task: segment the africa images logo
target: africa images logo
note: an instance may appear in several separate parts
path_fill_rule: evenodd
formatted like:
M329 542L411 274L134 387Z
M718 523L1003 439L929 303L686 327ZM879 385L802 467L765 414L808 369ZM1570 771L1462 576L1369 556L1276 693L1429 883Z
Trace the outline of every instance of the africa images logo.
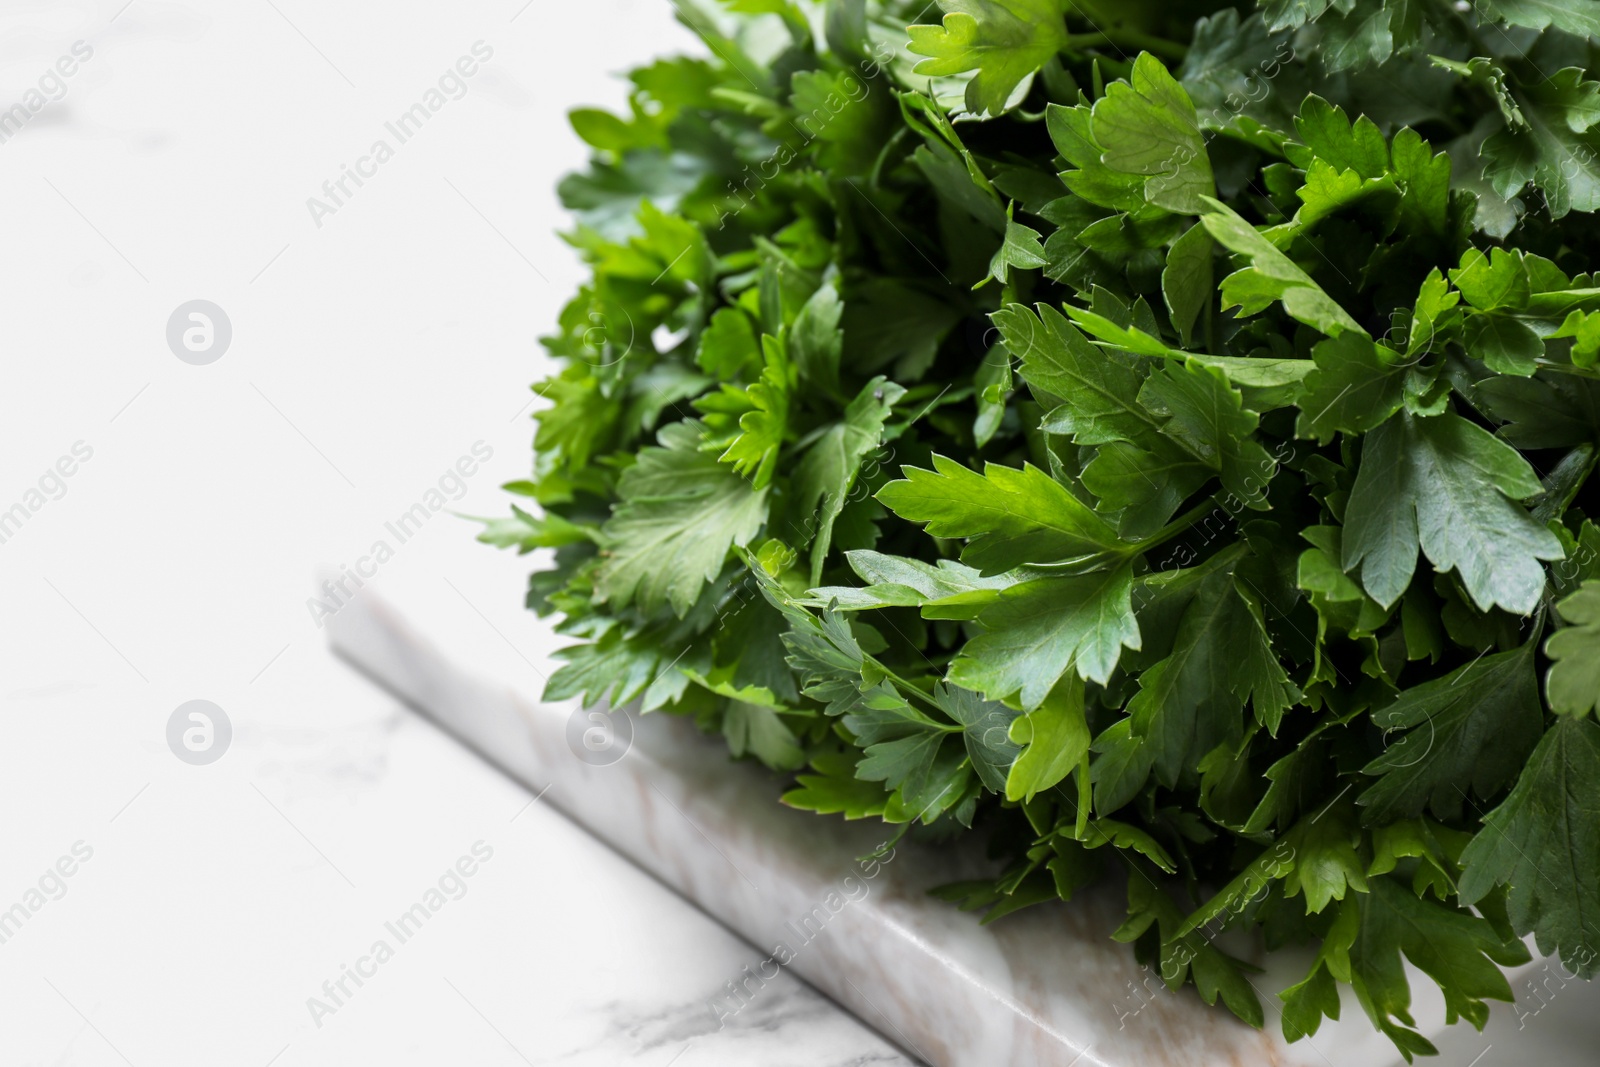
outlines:
M223 709L211 701L197 699L185 702L176 708L169 717L166 728L166 737L169 749L183 762L196 766L203 766L217 761L224 755L231 743L232 735L231 721Z

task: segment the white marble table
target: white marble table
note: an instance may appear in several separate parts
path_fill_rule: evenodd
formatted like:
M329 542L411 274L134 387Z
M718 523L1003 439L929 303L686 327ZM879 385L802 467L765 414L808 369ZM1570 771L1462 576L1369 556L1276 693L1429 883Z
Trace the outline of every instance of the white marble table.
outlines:
M0 109L19 99L80 40L94 50L59 95L0 145L7 232L0 264L0 513L20 503L28 514L0 543L0 913L22 903L29 916L0 945L0 1064L51 1067L483 1063L832 1065L906 1062L892 1045L787 975L718 1032L704 999L766 953L750 947L333 659L306 606L316 569L350 567L475 444L493 452L448 507L474 515L504 512L497 484L526 473L528 382L544 373L535 342L584 273L559 238L554 182L585 155L562 116L577 104L619 105L624 88L608 73L688 43L665 1L414 0L51 0L0 8ZM518 604L525 563L470 544L471 526L439 512L368 581L383 595L424 587L440 598L432 622L477 647L489 675L536 692L549 637ZM472 84L332 216L314 220L306 204L478 40L495 50ZM318 1020L308 1007L480 841L494 851L453 899ZM1562 1015L1593 1002L1564 990L1510 1042L1454 1050L1451 1067L1517 1062L1540 1041L1539 1063L1585 1062L1595 1036L1565 1036ZM229 751L209 767L180 763L164 739L173 709L196 698L217 703L235 727ZM165 339L172 311L195 298L218 303L232 320L232 347L209 366L180 362ZM62 483L43 479L73 452L89 454Z
M405 1064L449 1062L608 1065L836 1065L909 1063L893 1047L801 982L782 975L741 1015L719 1026L706 1001L760 954L320 650L286 654L263 678L260 708L238 717L231 751L209 768L183 766L161 744L156 713L132 713L111 684L33 672L25 689L7 678L0 797L7 824L0 890L8 907L78 840L92 852L66 886L0 947L0 996L9 1007L0 1040L0 1063L26 1065ZM451 880L439 911L402 943L389 927L475 847L493 854L470 877ZM394 953L327 1015L307 1007L312 997L334 1006L322 983L337 980L381 939ZM48 752L73 757L41 765Z

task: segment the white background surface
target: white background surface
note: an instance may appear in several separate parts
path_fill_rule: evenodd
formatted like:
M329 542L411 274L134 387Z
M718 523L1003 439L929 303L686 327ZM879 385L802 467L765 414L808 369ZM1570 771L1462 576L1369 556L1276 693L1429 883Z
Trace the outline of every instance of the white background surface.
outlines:
M397 550L369 588L433 607L437 625L478 646L477 662L526 691L537 691L552 642L520 604L525 561L472 544L473 526L441 513L402 546L385 529L480 440L494 452L452 509L501 514L499 483L526 473L528 383L542 373L537 341L583 273L560 239L554 182L586 156L563 116L577 104L620 105L625 91L610 72L692 43L664 0L395 2L9 0L0 11L0 108L9 107L81 39L95 50L56 100L0 148L0 193L9 209L0 267L0 512L18 502L80 440L94 454L0 551L0 911L13 905L78 841L94 854L0 951L0 1065L594 1064L829 1064L903 1062L882 1040L786 976L728 1031L714 1032L704 1001L760 956L331 659L306 606L318 568L355 563L381 537ZM467 888L318 1028L306 1004L478 840L494 850ZM495 50L478 75L319 229L305 205L427 91L478 40ZM222 705L235 725L232 748L212 767L189 767L167 751L164 726L176 705L199 697ZM222 305L234 327L230 350L209 367L182 364L165 344L168 315L196 297ZM1462 1032L1446 1064L1517 1062ZM1556 1048L1557 1012L1525 1020Z
M576 104L621 105L625 90L611 72L692 43L665 2L308 3L304 0L7 2L0 12L0 109L19 99L79 39L95 50L56 100L0 148L0 192L9 208L0 271L5 388L0 390L0 511L17 502L79 440L94 454L0 551L0 910L12 906L79 840L94 854L0 951L0 1065L592 1064L899 1063L882 1040L789 978L730 1030L713 1034L705 1001L757 954L408 713L330 656L305 604L319 566L353 564L381 537L397 550L369 588L425 587L442 596L444 624L495 648L502 677L536 690L550 641L520 604L525 562L472 543L473 525L440 513L403 546L384 530L479 440L494 452L451 508L479 515L505 511L498 484L527 473L529 383L542 372L538 337L581 277L552 189L586 154L563 117ZM466 888L319 1028L306 1005L479 840L494 850ZM494 57L334 215L315 225L305 203L370 145L480 39ZM177 704L199 697L225 708L236 734L221 762L192 768L167 751L164 725ZM219 303L233 322L232 347L209 367L180 363L164 340L170 312L196 297Z

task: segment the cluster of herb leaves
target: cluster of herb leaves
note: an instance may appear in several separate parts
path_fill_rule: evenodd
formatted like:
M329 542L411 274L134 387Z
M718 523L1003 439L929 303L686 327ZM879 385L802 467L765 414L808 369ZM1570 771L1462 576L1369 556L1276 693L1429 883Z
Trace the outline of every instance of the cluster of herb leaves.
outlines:
M1600 242L1600 82L1590 77L1600 19L1585 0L1267 0L1255 11L1207 1L944 0L941 25L915 25L920 5L889 0L733 0L715 11L678 1L712 58L671 58L632 72L629 114L573 113L594 162L560 187L592 274L545 343L562 369L541 384L532 478L507 487L535 504L486 525L483 541L543 553L527 601L576 640L546 693L691 715L732 749L797 777L783 800L794 807L901 824L935 840L982 831L1005 870L943 893L991 920L1123 872L1130 916L1117 934L1163 975L1260 1026L1264 1012L1243 962L1217 947L1222 928L1255 929L1266 946L1317 945L1311 972L1276 1007L1291 1040L1338 1016L1340 982L1408 1057L1434 1049L1415 1028L1402 955L1442 987L1449 1017L1482 1026L1528 936L1587 978L1600 957L1600 540L1591 475L1600 431L1600 287L1588 272Z

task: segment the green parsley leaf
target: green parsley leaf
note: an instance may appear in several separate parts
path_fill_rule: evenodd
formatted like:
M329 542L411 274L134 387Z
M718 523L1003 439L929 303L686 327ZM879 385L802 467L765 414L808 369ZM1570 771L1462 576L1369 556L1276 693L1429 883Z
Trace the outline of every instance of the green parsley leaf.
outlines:
M1600 779L1600 725L1587 718L1565 718L1546 732L1507 799L1484 818L1483 827L1461 855L1460 899L1468 906L1480 902L1495 886L1508 886L1507 909L1515 929L1534 932L1541 954L1559 951L1565 964L1586 978L1594 974L1600 961L1600 804L1593 784Z
M1366 766L1364 773L1382 776L1358 797L1368 823L1383 824L1420 814L1426 805L1438 818L1458 819L1469 790L1479 798L1490 799L1515 778L1542 734L1542 718L1533 663L1534 640L1522 648L1477 659L1445 676L1405 690L1398 699L1373 715L1373 723L1386 731L1406 731L1388 742L1385 752Z
M1450 413L1422 420L1401 413L1367 435L1360 471L1350 495L1343 546L1343 567L1353 572L1358 566L1362 586L1381 606L1390 607L1410 584L1419 549L1439 571L1456 571L1475 602L1483 611L1495 606L1524 615L1534 608L1546 582L1540 561L1559 559L1565 553L1556 537L1533 520L1518 502L1539 492L1539 481L1519 453L1468 421Z
M1303 270L1232 209L1209 196L1202 200L1211 210L1201 216L1201 221L1218 243L1247 259L1250 265L1224 278L1222 284L1223 310L1237 306L1243 316L1257 314L1274 301L1281 302L1285 311L1295 319L1334 337L1348 331L1363 335L1367 332Z
M1102 148L1101 162L1116 171L1147 176L1143 195L1151 204L1181 214L1197 215L1215 190L1209 158L1199 129L1196 110L1184 89L1155 57L1144 51L1134 60L1129 83L1114 83L1092 109L1093 135Z
M663 447L642 449L637 464L624 473L617 490L622 501L600 534L605 558L597 579L598 590L610 601L620 606L635 602L649 614L668 604L681 617L694 604L704 583L718 575L732 546L748 544L766 518L766 495L716 459L699 451L698 424L687 422L666 426L659 435Z
M1075 669L1079 676L1105 684L1117 664L1122 647L1140 648L1139 630L1131 608L1132 570L1126 565L1088 575L1045 578L1022 582L1000 591L997 599L978 614L978 621L986 630L971 640L951 667L950 679L995 701L1018 697L1025 712L1037 708L1065 673Z
M1600 581L1585 581L1576 591L1559 602L1557 609L1562 619L1570 625L1554 633L1545 644L1545 653L1553 662L1546 676L1546 689L1551 709L1559 714L1585 716L1600 706Z
M1020 470L990 464L981 475L944 456L934 455L934 470L906 466L904 480L889 483L876 498L904 519L925 524L930 536L969 538L961 557L987 574L1001 573L1027 561L1072 561L1122 554L1127 549L1106 522L1043 471L1028 464Z
M976 113L998 114L1005 110L1014 90L1066 44L1066 32L1059 0L940 0L945 13L942 26L909 26L910 52L927 57L916 65L914 73L940 77L976 71L966 89L966 107Z

